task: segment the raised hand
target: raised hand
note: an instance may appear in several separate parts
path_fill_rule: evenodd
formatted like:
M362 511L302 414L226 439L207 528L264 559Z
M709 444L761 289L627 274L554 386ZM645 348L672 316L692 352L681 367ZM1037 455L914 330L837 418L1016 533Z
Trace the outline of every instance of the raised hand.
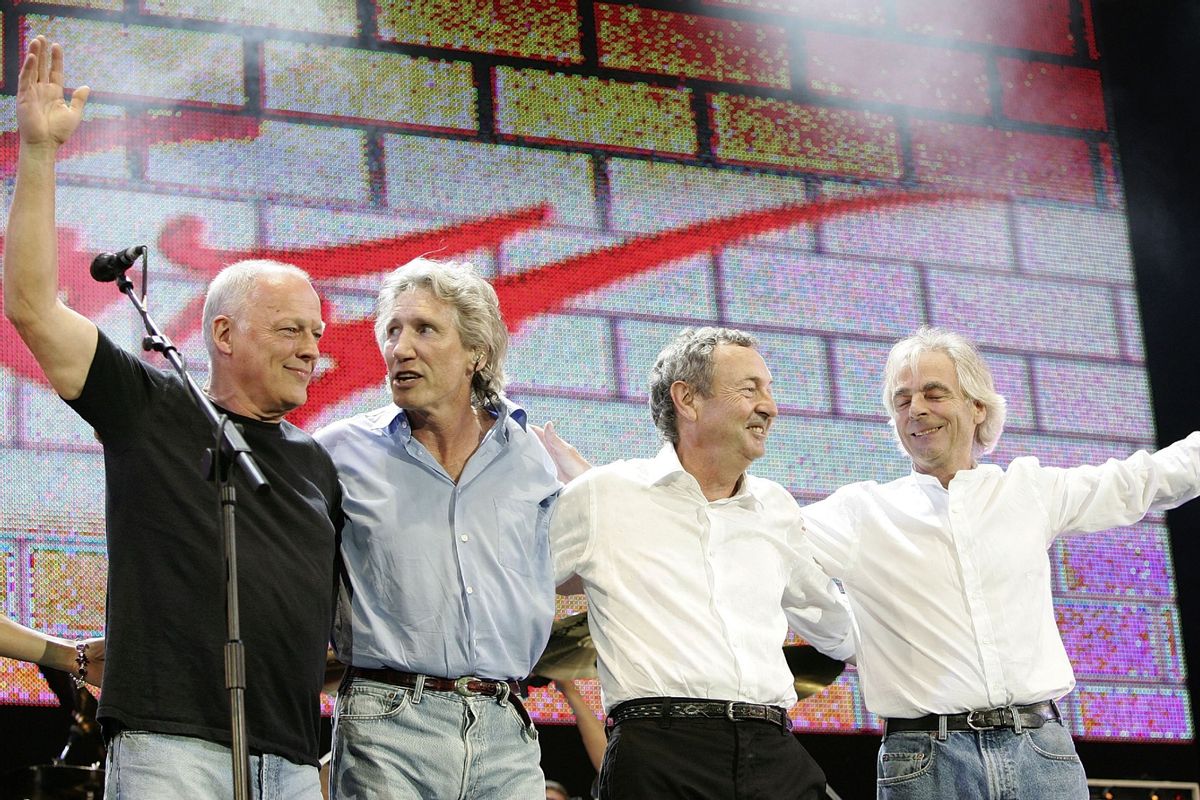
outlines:
M61 44L48 44L44 36L39 35L31 41L20 70L17 89L17 117L22 146L46 146L56 148L67 140L79 125L90 89L86 86L75 88L69 104L64 100L63 71L64 56Z

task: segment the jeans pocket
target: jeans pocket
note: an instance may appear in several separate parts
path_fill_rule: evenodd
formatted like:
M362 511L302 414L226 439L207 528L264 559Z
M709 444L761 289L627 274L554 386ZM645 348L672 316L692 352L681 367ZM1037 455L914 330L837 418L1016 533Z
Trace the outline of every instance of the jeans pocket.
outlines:
M916 779L928 773L932 769L934 758L933 738L930 734L918 732L908 732L889 735L884 741L880 750L877 771L877 784L882 787L894 785Z
M1024 730L1028 743L1037 754L1043 758L1054 761L1080 763L1079 759L1069 732L1058 722L1048 722L1040 728Z
M338 721L371 720L396 718L410 703L410 690L365 682L353 681L338 694L336 709L336 716Z

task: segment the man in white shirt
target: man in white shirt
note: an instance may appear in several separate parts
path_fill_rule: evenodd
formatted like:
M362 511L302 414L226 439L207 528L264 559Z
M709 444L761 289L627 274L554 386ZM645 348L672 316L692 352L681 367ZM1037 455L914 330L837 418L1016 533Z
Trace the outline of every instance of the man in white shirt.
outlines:
M971 799L998 797L1067 800L1088 798L1085 774L1053 702L1074 688L1074 678L1053 614L1048 547L1059 534L1102 530L1135 522L1152 509L1172 508L1200 494L1200 432L1155 453L1138 452L1126 460L1069 469L1043 467L1032 457L1017 458L1005 469L976 461L995 447L1003 428L1006 401L995 391L990 371L974 347L959 335L926 327L894 345L885 368L883 401L914 472L883 486L873 481L851 484L803 510L812 544L825 571L843 583L856 620L857 660L866 707L887 720L878 762L879 800Z
M600 778L600 798L667 797L706 798L823 798L824 774L791 734L787 711L796 701L792 677L780 648L789 626L825 653L843 660L852 654L849 616L841 593L815 564L796 503L783 487L745 472L764 453L768 432L778 412L771 393L771 375L750 336L726 328L687 329L662 351L651 375L650 410L666 442L656 458L618 462L593 469L563 490L550 527L556 580L560 585L578 574L588 598L591 628L598 655L600 680L611 732Z

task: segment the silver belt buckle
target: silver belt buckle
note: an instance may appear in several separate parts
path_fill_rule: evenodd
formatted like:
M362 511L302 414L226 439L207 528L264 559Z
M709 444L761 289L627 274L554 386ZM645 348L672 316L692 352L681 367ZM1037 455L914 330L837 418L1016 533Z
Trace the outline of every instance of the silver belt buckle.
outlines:
M977 715L987 714L987 711L972 710L966 714L966 723L969 729L976 731L981 731L992 730L997 727L994 725L981 725L976 723Z
M468 686L470 682L480 680L475 676L464 676L456 679L454 683L454 690L457 694L468 697L475 696L480 696L480 692L471 690Z
M736 722L737 720L734 715L734 706L736 701L728 701L726 704L725 715L727 719L731 722Z

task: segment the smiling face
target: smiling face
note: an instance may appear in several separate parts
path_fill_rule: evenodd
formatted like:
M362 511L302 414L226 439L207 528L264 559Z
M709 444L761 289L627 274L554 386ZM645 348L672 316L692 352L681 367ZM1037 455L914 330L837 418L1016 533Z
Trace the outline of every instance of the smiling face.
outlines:
M454 307L424 289L413 289L399 294L385 322L383 348L393 400L396 405L417 416L448 417L471 410L471 379L482 356L465 348L456 323L457 317Z
M740 475L755 460L763 456L769 430L778 410L771 393L772 375L757 350L750 347L721 343L713 351L713 369L712 384L708 395L694 394L693 399L695 416L691 433L687 438L692 452L714 464L723 464L733 475Z
M259 277L235 316L219 315L213 321L214 346L221 356L213 362L213 397L231 412L266 421L278 421L289 411L303 404L307 398L307 389L318 360L318 340L323 330L320 301L309 281L296 275L284 273L266 273Z
M971 468L975 462L974 452L976 427L985 420L986 411L982 404L967 398L962 392L953 362L944 352L928 351L918 357L915 370L909 367L902 369L892 395L894 408L893 420L902 445L911 458L914 470L937 477L945 486L958 470Z

